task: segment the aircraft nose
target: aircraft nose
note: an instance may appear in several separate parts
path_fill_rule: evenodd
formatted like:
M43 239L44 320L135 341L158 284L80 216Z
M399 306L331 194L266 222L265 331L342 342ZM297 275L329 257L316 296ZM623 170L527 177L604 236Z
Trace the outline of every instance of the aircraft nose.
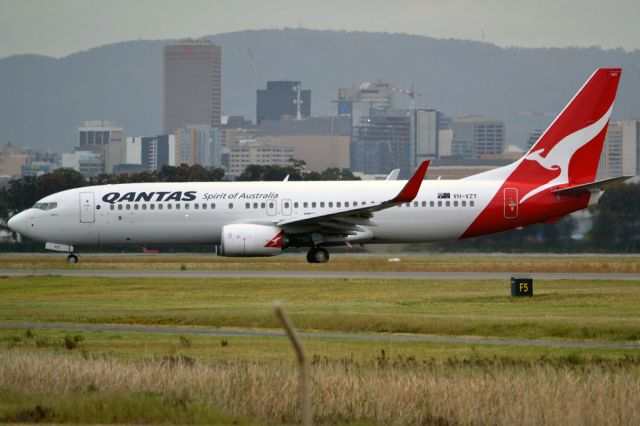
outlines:
M9 228L15 232L22 234L26 233L27 217L24 211L20 213L13 216L8 220L7 224Z

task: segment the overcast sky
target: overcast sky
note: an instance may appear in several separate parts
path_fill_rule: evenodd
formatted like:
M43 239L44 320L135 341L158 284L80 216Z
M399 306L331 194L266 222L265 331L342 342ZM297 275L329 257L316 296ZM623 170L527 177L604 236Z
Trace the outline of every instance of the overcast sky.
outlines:
M135 39L161 39L193 37L250 29L268 29L290 27L317 29L398 32L445 38L483 40L502 46L542 47L595 46L633 50L640 48L640 0L383 0L71 0L0 0L0 57L26 53L33 53L59 57L100 45Z

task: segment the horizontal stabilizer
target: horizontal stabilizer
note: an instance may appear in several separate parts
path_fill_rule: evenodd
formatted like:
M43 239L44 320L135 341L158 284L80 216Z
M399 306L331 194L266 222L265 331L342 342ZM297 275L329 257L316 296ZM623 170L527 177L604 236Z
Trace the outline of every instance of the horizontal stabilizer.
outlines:
M618 177L610 178L589 183L572 186L554 190L551 192L557 195L576 196L594 189L598 189L603 190L607 187L620 182L624 181L633 177L634 176L622 176Z

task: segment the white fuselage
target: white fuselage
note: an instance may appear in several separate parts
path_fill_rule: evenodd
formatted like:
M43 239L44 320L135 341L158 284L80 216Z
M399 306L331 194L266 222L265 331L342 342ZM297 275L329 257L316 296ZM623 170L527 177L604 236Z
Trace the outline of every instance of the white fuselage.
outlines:
M228 182L123 184L85 187L64 191L45 198L41 202L57 203L56 207L49 210L29 209L19 214L19 232L36 240L74 245L108 246L145 245L219 244L222 226L238 223L272 225L283 219L364 206L381 202L394 196L405 185L406 181L351 181L323 182ZM457 181L434 180L425 181L414 201L377 212L363 232L343 238L343 242L371 243L402 242L426 242L459 238L494 196L503 182L499 180Z

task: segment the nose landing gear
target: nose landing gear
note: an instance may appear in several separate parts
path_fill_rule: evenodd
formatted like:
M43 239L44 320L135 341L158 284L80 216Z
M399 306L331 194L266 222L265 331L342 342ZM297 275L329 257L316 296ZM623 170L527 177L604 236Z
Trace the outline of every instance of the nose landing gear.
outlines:
M70 253L67 258L67 262L71 264L75 264L78 263L78 259L79 260L77 255L73 253Z
M330 257L328 251L322 247L312 247L307 254L307 261L310 263L327 263Z

